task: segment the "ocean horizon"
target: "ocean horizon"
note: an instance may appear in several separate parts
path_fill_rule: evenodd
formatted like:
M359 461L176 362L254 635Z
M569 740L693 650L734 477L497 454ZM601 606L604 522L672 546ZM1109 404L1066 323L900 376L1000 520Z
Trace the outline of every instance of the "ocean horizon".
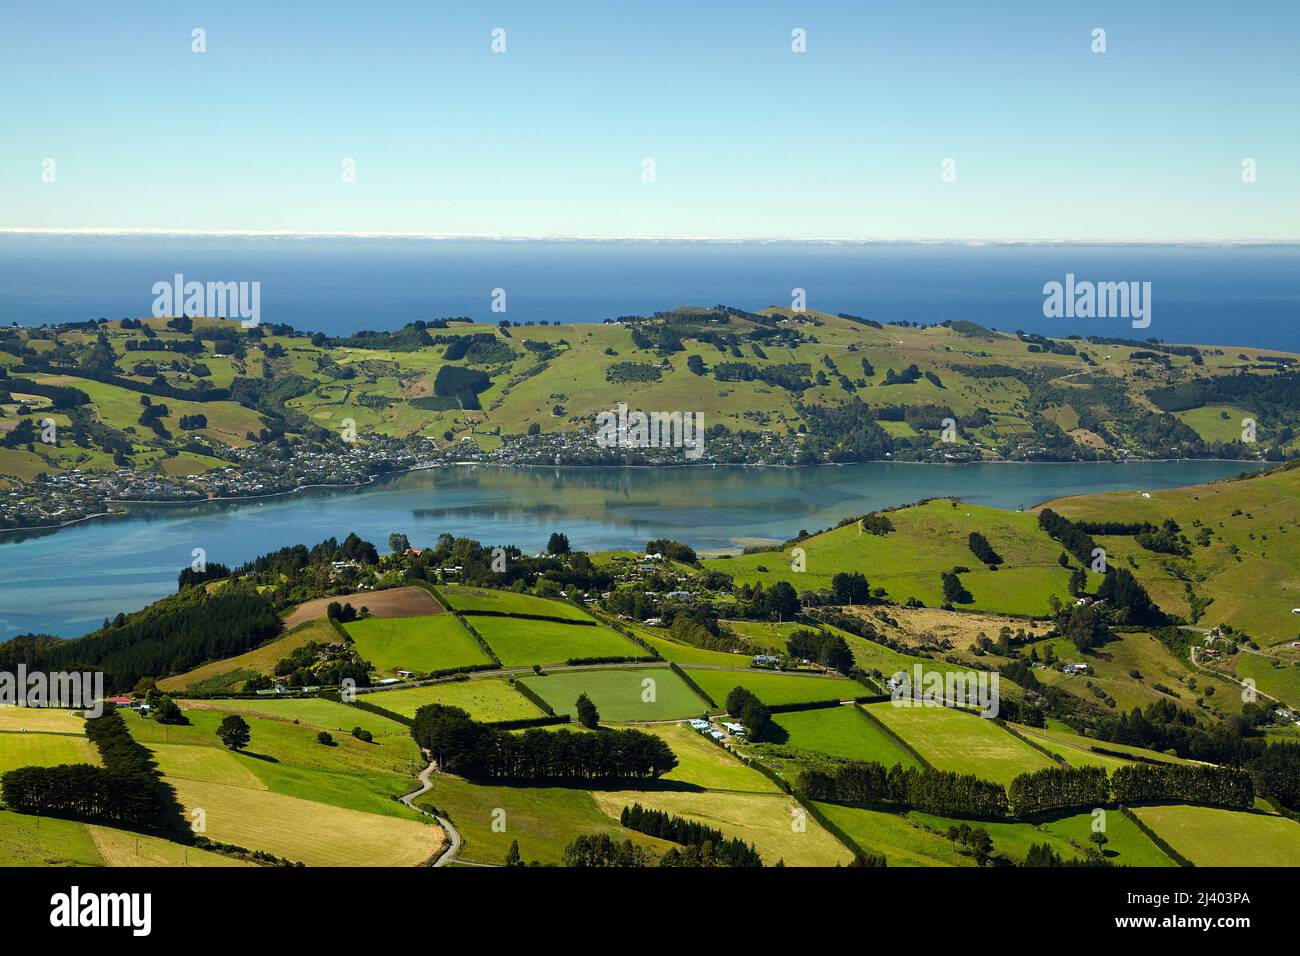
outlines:
M171 282L177 273L199 282L260 282L262 320L335 335L397 328L414 320L464 316L480 321L590 323L687 306L728 305L750 310L789 305L801 289L808 309L856 314L880 322L936 323L962 319L1005 331L1020 330L1058 337L1096 336L1300 351L1300 245L1281 243L1156 243L868 241L822 240L436 238L423 236L97 234L0 232L0 323L30 326L150 315L155 282ZM1043 285L1069 276L1093 282L1151 282L1152 322L1143 329L1117 318L1046 318ZM505 290L506 312L492 311L494 290Z

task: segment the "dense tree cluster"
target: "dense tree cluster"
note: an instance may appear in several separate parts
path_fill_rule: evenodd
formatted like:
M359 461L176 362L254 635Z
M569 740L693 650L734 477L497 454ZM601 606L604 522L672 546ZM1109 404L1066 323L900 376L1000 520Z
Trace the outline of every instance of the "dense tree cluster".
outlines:
M738 685L728 695L725 702L726 712L735 720L742 724L751 740L760 740L771 731L771 714L767 707L749 690Z
M648 540L645 550L648 555L658 553L671 560L691 565L697 564L698 557L695 551L690 546L674 540L665 538Z
M619 822L625 827L655 837L698 849L703 860L717 860L716 865L731 867L762 867L762 860L754 846L736 838L727 839L720 831L693 820L646 808L637 803L622 810Z
M796 618L801 610L799 599L792 585L784 581L777 581L766 590L760 582L751 588L748 584L742 585L739 593L738 612L741 617L752 619L786 621Z
M411 732L418 745L432 753L442 769L476 778L504 778L522 780L642 780L658 778L678 765L676 757L662 738L634 729L604 730L597 733L534 729L518 734L477 723L463 709L433 703L417 710Z
M941 574L944 600L948 604L968 604L974 602L974 597L964 585L957 573L951 571Z
M869 583L864 575L860 572L838 572L832 578L831 589L837 603L851 605L867 603L871 596Z
M1104 768L1095 766L1078 767L1053 767L1019 775L1012 781L1008 793L1009 801L1016 814L1023 815L1070 807L1097 807L1110 801L1109 782Z
M562 865L571 868L590 868L597 867L634 868L651 866L656 861L653 852L628 840L616 842L607 834L581 834L564 849L562 856Z
M1068 552L1081 561L1087 563L1092 561L1092 552L1096 545L1092 536L1072 522L1048 508L1044 508L1039 514L1038 521L1040 528L1063 545Z
M899 805L942 815L994 819L1006 816L1008 807L1007 793L1001 785L981 780L972 775L962 775L930 768L916 769L896 764L887 771L879 762L847 761L828 771L812 769L801 772L796 781L796 791L813 800L860 806Z
M223 579L232 575L229 567L220 563L212 562L204 565L201 570L197 570L192 566L187 566L183 568L178 577L178 592L189 586L215 580Z
M1159 763L1122 766L1117 769L1111 779L1117 801L1127 803L1150 801L1164 801L1246 809L1253 807L1255 792L1251 776L1245 770L1220 766Z
M1100 600L1105 600L1109 605L1122 614L1124 623L1156 627L1170 623L1170 618L1154 603L1145 589L1127 568L1114 567L1107 570L1097 595Z
M854 658L851 650L843 637L826 631L801 629L790 635L787 642L787 648L790 655L797 658L810 660L846 674L854 668Z
M93 667L104 672L109 690L129 691L142 676L160 676L184 671L206 662L236 656L280 634L283 625L273 606L251 586L236 582L209 595L202 587L189 588L128 617L124 616L83 637L70 640L19 641L0 644L0 666L24 662L30 670L61 671Z
M995 567L1003 562L1003 558L995 551L982 533L976 531L969 534L968 545L973 554L982 562L991 567Z

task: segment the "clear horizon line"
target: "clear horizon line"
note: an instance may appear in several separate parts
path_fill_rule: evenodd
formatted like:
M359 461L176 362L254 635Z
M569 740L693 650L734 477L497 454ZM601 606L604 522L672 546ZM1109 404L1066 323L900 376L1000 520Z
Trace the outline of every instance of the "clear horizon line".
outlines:
M1135 246L1150 245L1223 246L1259 246L1300 245L1300 239L1146 238L1140 239L1028 238L990 238L968 239L921 237L900 238L767 236L763 237L729 237L694 235L615 235L556 233L517 234L501 233L410 232L210 229L180 229L161 227L38 227L0 226L0 235L134 237L258 238L347 239L469 240L515 242L638 242L649 243L764 244L791 243L837 245L939 245L962 246L1075 245Z

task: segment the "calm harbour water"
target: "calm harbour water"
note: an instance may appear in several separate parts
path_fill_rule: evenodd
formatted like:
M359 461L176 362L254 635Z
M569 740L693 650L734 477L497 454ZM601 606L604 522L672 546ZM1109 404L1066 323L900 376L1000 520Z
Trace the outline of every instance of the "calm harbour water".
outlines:
M443 531L493 544L514 544L531 553L542 548L551 531L563 530L578 549L640 548L653 537L673 537L703 549L725 547L758 539L785 540L802 529L820 530L848 516L925 497L958 496L969 502L1012 509L1066 495L1122 489L1154 490L1209 481L1258 467L1243 462L1171 461L1140 463L993 464L956 467L882 462L793 469L732 466L679 468L514 468L451 466L411 473L356 490L317 490L257 501L132 508L128 516L84 522L55 532L0 537L0 641L28 631L77 636L119 612L133 610L174 591L178 570L189 564L193 548L204 548L208 560L233 566L280 547L356 532L384 550L389 532L404 531L415 544L429 544Z

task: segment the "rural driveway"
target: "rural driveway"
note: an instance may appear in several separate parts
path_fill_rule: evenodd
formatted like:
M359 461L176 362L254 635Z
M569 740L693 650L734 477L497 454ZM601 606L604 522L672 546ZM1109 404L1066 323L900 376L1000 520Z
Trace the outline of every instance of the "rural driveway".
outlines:
M424 816L433 816L448 835L451 844L435 861L431 866L438 867L445 866L456 858L462 846L461 836L449 820L439 815L430 813L414 805L413 800L432 789L430 774L436 769L436 761L431 760L428 766L418 774L419 788L399 798L402 803Z

